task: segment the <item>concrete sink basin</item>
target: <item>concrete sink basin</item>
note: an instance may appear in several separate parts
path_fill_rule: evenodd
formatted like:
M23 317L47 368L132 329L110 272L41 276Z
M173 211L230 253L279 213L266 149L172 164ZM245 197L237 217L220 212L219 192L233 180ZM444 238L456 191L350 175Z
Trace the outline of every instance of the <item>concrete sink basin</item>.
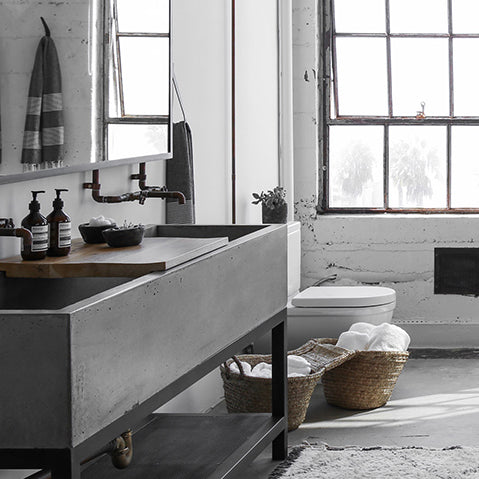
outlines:
M145 236L196 237L229 237L229 244L166 271L151 273L134 279L118 278L84 278L46 279L0 278L0 402L2 406L0 448L49 448L56 449L77 447L112 423L153 398L158 391L164 391L178 378L218 351L218 346L232 343L266 319L283 310L287 299L287 225L229 226L158 226L149 227Z
M0 310L58 310L79 302L131 280L131 278L97 278L93 277L79 278L43 279L21 278L10 278L0 274Z

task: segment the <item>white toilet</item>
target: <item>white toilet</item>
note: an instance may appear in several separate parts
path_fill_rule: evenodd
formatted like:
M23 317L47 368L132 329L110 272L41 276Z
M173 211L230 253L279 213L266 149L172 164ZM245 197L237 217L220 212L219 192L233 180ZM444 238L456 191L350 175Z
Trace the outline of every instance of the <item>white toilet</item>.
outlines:
M356 322L367 322L373 324L390 323L396 303L396 294L394 290L386 287L368 286L320 286L308 288L293 297L288 305L288 348L295 348L303 344L308 340L315 337L324 337L337 338L341 332L348 330L351 325Z
M338 338L341 332L348 330L351 325L356 322L368 322L374 324L379 324L391 321L396 303L396 292L391 288L372 286L359 286L355 285L341 286L327 285L310 287L299 293L300 281L301 247L301 231L299 222L289 222L288 227L288 322L287 326L288 346L290 350L299 347L312 338ZM259 353L270 353L270 333L255 341L254 350Z

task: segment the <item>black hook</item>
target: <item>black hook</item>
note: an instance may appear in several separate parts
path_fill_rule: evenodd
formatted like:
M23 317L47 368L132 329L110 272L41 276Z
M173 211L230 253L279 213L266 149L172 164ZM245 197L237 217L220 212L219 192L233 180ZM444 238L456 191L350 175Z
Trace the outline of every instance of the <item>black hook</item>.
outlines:
M50 37L50 30L46 22L43 17L40 17L41 20L45 30L45 35L48 37Z

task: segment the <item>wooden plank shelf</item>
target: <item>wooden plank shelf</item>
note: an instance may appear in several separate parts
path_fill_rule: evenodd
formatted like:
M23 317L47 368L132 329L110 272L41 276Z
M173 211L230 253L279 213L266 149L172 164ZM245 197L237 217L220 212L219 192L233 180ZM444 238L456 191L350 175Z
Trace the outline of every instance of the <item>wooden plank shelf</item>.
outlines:
M81 479L141 479L162 477L180 479L215 479L233 477L242 465L247 463L261 451L285 426L286 418L274 418L269 414L233 414L229 415L179 414L154 414L151 421L133 436L133 461L127 469L119 471L112 466L109 456L104 456L81 473Z
M144 238L141 244L137 246L114 248L104 244L86 244L80 239L73 240L71 253L67 256L59 257L48 257L42 260L30 261L23 261L20 255L0 260L0 271L4 271L7 277L40 278L97 277L138 277L156 271L164 271L181 264L226 245L228 241L228 237L209 238L155 237L153 238Z

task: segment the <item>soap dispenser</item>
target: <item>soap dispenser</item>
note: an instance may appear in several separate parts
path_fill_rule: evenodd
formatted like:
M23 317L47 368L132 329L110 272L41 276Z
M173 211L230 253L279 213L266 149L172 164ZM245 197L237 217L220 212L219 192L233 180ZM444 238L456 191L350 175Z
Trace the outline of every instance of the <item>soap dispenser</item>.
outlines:
M22 239L21 255L24 260L39 260L46 257L48 246L48 221L40 212L40 205L36 198L39 193L45 193L45 191L32 191L33 198L29 205L30 212L22 221L21 225L22 227L31 231L33 239L31 246L25 246Z
M60 196L62 191L69 191L66 189L55 189L57 197L53 202L53 210L47 217L49 229L49 247L47 252L48 256L65 256L69 254L71 249L71 221L69 216L63 212L63 207L64 203Z

